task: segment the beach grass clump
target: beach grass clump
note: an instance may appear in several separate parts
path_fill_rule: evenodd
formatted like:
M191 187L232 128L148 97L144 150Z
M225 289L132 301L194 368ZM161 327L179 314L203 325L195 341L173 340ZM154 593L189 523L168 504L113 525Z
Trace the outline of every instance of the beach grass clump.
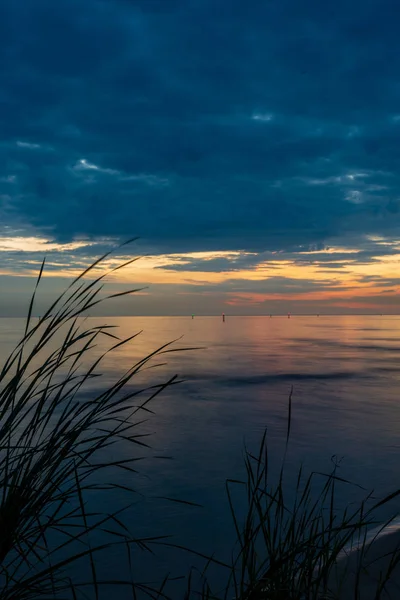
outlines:
M257 453L245 450L246 477L242 480L228 480L226 486L229 505L237 538L227 583L224 593L208 597L242 600L360 600L388 598L385 594L400 561L400 545L398 540L388 551L373 552L374 543L378 538L399 515L394 510L392 517L383 524L377 512L385 505L390 505L400 496L400 490L379 499L372 492L364 494L360 502L343 510L337 508L343 486L357 485L339 476L337 458L332 456L333 466L331 473L312 472L306 476L302 465L298 470L296 483L288 488L285 483L285 468L291 428L292 398L290 394L286 446L278 477L270 468L272 460L275 465L278 457L269 458L266 430L263 436ZM241 503L245 505L244 518L239 516L243 511L243 507L238 508L234 498L238 488L242 490ZM379 559L382 563L378 573L374 565Z
M141 450L148 446L138 426L150 414L149 403L161 392L178 381L176 376L144 388L132 385L136 376L156 358L176 349L166 344L136 362L113 383L100 390L88 387L93 380L101 375L101 363L108 354L133 341L136 335L122 340L113 327L90 325L84 318L88 310L109 299L139 291L134 289L103 297L101 293L106 276L136 259L96 276L96 267L108 257L108 252L77 277L39 319L33 316L36 293L43 274L43 262L30 304L23 337L0 370L0 599L76 598L85 592L98 599L104 586L110 585L105 576L99 576L96 562L100 552L112 552L116 545L126 546L129 555L136 549L149 550L154 539L137 539L124 523L123 512L129 504L110 514L88 512L86 500L87 494L124 488L127 494L136 493L133 487L114 482L111 474L119 470L133 474ZM88 580L77 583L70 578L71 568L78 561L86 561ZM113 583L129 587L134 598L139 591L153 593L146 586L132 581L130 573L125 580ZM120 443L130 446L129 459L118 459L118 453L110 451ZM94 359L91 351L101 339L109 342L106 351ZM94 543L91 536L103 532L105 541Z

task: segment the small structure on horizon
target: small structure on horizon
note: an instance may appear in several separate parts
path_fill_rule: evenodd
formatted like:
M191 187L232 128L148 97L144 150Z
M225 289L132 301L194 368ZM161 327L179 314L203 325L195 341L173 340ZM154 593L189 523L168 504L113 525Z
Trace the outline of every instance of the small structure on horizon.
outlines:
M222 313L222 321L225 322L225 315L226 314Z

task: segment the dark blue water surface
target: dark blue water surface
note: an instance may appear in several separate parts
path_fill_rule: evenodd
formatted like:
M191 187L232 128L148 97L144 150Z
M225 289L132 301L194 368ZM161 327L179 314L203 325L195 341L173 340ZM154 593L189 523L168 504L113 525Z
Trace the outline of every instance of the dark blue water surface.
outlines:
M160 395L151 405L154 414L147 414L148 422L140 426L144 433L151 433L149 451L139 448L135 452L147 459L137 464L138 475L120 471L112 475L115 481L133 486L142 494L124 517L132 532L138 536L174 535L171 541L228 560L235 537L226 497L225 479L243 476L243 442L254 450L267 426L271 461L280 464L287 427L288 396L293 385L291 443L287 467L289 487L301 462L307 470L331 471L331 455L343 457L339 474L383 495L400 487L400 400L400 318L379 316L316 317L227 317L225 323L218 317L174 318L167 317L95 319L91 322L119 325L119 335L126 337L140 330L142 334L131 343L114 351L104 362L103 375L86 393L92 393L108 384L140 358L165 343L182 336L177 347L197 346L203 349L163 356L168 364L142 374L134 384L158 382L177 373L186 381ZM201 568L202 560L186 553L159 547L155 558L139 552L134 556L135 576L139 579L161 580L167 571L174 575L185 574L193 563ZM3 361L22 332L22 320L0 318L0 357ZM112 510L130 501L122 491L107 497L99 493L87 500L99 510ZM124 552L115 550L101 565L117 575L126 565ZM344 487L338 502L343 506L358 499L361 493L358 488ZM201 508L160 500L160 495L200 503ZM114 452L132 457L133 448L128 445ZM99 353L109 341L105 340L93 353ZM118 598L131 598L122 590L118 590Z

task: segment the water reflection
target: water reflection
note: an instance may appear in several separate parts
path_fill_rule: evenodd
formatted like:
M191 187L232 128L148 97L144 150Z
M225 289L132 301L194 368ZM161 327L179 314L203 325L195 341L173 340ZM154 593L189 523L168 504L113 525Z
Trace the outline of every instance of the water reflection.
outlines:
M129 522L138 535L175 533L178 541L226 558L233 532L225 495L224 482L227 477L240 475L242 471L242 443L245 438L250 447L255 447L267 425L272 457L280 458L286 429L287 403L290 390L293 384L293 410L292 443L288 466L288 481L302 460L306 469L331 470L330 456L342 455L341 475L357 481L368 489L373 488L382 493L394 490L400 479L400 465L397 448L400 422L398 358L400 351L400 322L399 318L367 317L313 317L272 318L248 317L206 318L112 318L91 320L89 325L106 323L119 325L119 336L128 337L139 331L144 332L129 344L118 348L104 359L102 379L94 382L88 393L94 394L156 348L183 335L176 345L180 347L201 346L202 350L165 354L166 364L144 372L131 384L156 383L176 373L185 381L154 400L152 407L154 413L142 427L144 433L151 433L152 452L142 451L147 460L142 463L137 476L116 474L125 483L133 484L148 499L136 505L130 513ZM24 329L22 321L1 319L0 324L0 357L3 361ZM194 558L173 555L169 551L163 554L160 566L185 570ZM196 509L152 499L158 496L174 496L202 503L204 509ZM359 490L347 489L341 500L343 505L356 499ZM105 337L93 351L93 358L103 353L109 342ZM146 574L146 559L138 558L140 571ZM98 495L94 501L99 509L106 500ZM119 561L117 555L111 560L117 570ZM155 576L153 564L148 574ZM152 460L151 455L165 457Z

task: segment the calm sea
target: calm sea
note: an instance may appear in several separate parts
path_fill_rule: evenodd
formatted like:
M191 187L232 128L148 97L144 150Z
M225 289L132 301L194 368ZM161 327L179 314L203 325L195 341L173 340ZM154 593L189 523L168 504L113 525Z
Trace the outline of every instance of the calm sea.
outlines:
M126 517L132 532L138 535L173 535L172 541L225 559L229 557L234 534L225 491L225 479L243 476L243 444L254 450L267 427L272 461L280 464L287 424L288 396L293 385L292 441L288 459L288 487L301 462L307 470L329 471L332 466L331 458L334 454L341 459L340 474L381 495L400 488L400 317L370 316L300 317L228 317L225 323L218 317L172 318L109 318L93 321L118 325L120 335L127 337L138 331L144 330L131 344L115 351L104 364L102 381L96 381L97 388L107 385L141 357L167 342L182 337L175 347L200 347L200 349L164 355L167 364L143 374L137 383L156 383L176 373L185 381L157 398L142 430L150 434L151 451L137 451L148 458L138 464L138 475L115 473L116 480L136 487L141 494ZM140 554L134 559L138 579L161 579L167 570L173 575L185 573L191 564L201 565L200 560L183 552L158 549L159 559ZM22 319L0 319L0 358L2 362L19 338L22 330ZM112 509L127 502L122 492L106 500L100 496L90 501L100 509ZM360 489L346 487L338 500L342 505L358 500ZM160 500L160 496L198 502L201 508ZM107 560L110 569L118 568L122 560L117 552Z

